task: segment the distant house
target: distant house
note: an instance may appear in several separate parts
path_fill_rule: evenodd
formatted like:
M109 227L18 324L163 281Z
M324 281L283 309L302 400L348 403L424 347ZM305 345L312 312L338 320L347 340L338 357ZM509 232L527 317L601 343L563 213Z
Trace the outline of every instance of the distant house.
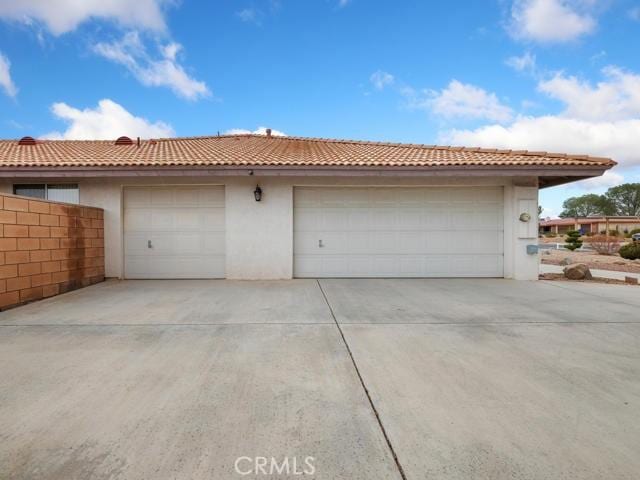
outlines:
M634 216L593 216L595 217L572 218L549 219L540 221L539 226L541 234L549 233L564 234L571 230L576 230L580 231L584 234L592 234L603 233L609 230L614 230L621 233L626 233L634 229L640 229L640 217Z

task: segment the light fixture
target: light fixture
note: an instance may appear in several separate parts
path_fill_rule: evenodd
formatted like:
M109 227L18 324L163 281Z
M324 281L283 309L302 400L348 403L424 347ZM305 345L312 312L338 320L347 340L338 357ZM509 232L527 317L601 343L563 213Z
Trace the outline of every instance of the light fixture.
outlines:
M258 184L255 189L254 192L255 201L260 202L262 198L262 190Z

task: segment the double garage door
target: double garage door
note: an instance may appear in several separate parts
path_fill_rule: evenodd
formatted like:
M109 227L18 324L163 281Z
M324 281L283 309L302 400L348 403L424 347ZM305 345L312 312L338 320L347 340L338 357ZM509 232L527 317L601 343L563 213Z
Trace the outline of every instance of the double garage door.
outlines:
M503 277L503 188L337 188L295 187L294 192L294 246L293 265L295 277ZM124 194L124 220L125 278L225 278L225 196L223 186L164 186L160 187L126 187Z
M503 188L433 188L296 188L294 198L294 276L299 277L503 277Z

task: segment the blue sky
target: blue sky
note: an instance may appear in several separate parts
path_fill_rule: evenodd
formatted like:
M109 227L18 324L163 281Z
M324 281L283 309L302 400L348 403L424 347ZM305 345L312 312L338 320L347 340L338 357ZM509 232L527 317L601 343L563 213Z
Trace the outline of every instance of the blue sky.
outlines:
M464 145L582 153L614 157L621 165L603 178L542 191L541 202L549 216L560 212L563 198L602 190L622 182L640 179L640 0L497 0L454 2L356 0L229 0L225 1L115 0L56 0L0 0L0 137L14 138L26 135L53 138L114 138L124 133L131 136L202 135L269 127L290 135Z

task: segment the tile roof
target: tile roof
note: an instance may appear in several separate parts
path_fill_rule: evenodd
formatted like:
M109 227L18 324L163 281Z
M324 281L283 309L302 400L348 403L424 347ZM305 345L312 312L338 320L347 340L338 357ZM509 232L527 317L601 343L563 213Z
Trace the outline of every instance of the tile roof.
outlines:
M169 166L182 167L226 166L230 167L255 166L300 167L416 167L421 168L450 167L555 167L559 169L577 167L610 168L617 163L607 158L539 152L422 145L313 138L267 136L261 135L225 135L221 136L173 138L142 140L139 145L115 145L115 141L38 140L35 145L19 145L16 140L0 140L0 168L19 167L147 167Z

